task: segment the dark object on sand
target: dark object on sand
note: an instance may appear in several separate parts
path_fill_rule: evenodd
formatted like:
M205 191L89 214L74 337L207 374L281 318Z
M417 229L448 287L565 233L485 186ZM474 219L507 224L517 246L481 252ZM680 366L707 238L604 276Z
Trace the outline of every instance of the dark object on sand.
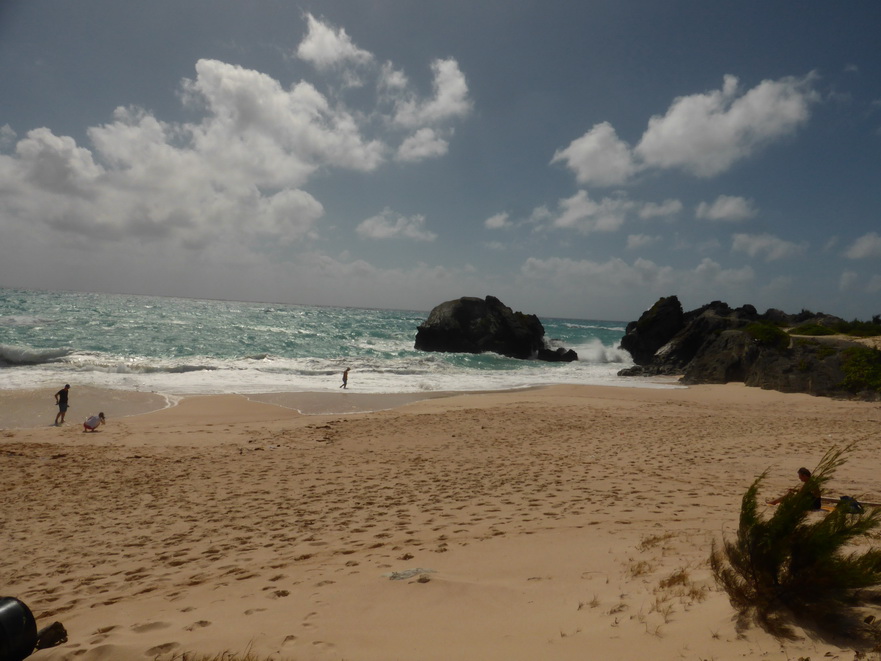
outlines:
M37 633L36 650L51 648L64 643L68 641L67 632L62 623L57 621L52 624L43 628Z
M4 661L21 661L27 657L34 651L37 641L37 631L35 618L29 609L24 603L13 597L1 597L0 602L0 658Z

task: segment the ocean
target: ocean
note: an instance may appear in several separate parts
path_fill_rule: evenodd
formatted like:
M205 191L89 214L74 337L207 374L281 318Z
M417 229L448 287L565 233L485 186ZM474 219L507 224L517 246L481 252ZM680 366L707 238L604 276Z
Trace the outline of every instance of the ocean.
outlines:
M476 355L420 352L414 349L416 329L428 317L428 311L363 309L77 292L0 289L0 389L58 388L65 383L168 394L196 394L336 391L340 386L342 369L350 367L349 390L364 393L412 393L436 391L477 391L515 389L553 384L585 384L654 387L643 380L615 376L618 370L633 364L629 354L618 348L626 323L617 321L541 318L550 347L564 346L578 352L578 362L556 363L517 360L490 353Z

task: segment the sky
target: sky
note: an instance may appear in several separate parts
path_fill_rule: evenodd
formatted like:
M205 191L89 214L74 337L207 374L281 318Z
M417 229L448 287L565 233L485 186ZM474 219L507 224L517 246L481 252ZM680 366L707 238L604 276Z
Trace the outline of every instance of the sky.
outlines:
M687 311L715 300L795 313L804 309L866 320L881 310L881 1L483 0L149 0L1 0L0 5L0 287L108 292L424 311L458 296L496 296L512 309L548 317L631 321L662 296L677 295Z

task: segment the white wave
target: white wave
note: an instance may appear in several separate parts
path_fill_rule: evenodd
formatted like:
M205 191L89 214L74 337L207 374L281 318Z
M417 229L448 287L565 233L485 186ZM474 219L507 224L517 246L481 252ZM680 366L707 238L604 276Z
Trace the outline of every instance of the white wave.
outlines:
M68 349L36 349L29 347L0 344L0 365L38 365L55 361L66 356L70 353Z
M617 371L627 365L610 359L603 362L543 363L536 361L524 361L515 369L477 369L457 366L440 359L375 362L360 360L302 360L276 359L269 365L251 360L214 361L200 369L192 363L144 364L136 365L120 362L94 360L90 362L79 355L75 361L6 368L0 388L25 389L53 387L60 381L103 388L143 391L178 395L195 394L287 392L335 392L339 389L343 364L351 366L348 392L387 393L506 390L557 384L608 385L631 387L665 387L635 379L617 376ZM606 347L597 351L609 352L614 350Z
M618 347L604 345L598 338L584 344L573 347L579 357L580 361L598 364L632 364L632 356L625 350Z

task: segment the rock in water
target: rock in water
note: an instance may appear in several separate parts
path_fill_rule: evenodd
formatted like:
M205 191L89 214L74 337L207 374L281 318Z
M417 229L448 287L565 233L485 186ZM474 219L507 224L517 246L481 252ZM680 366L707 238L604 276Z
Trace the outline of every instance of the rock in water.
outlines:
M549 350L544 341L544 327L536 316L513 311L492 295L485 298L464 297L442 303L433 309L425 322L418 327L415 342L415 349L425 351L475 353L492 352L514 358L523 359L537 358L542 360L567 361L577 360L577 354L571 350Z

